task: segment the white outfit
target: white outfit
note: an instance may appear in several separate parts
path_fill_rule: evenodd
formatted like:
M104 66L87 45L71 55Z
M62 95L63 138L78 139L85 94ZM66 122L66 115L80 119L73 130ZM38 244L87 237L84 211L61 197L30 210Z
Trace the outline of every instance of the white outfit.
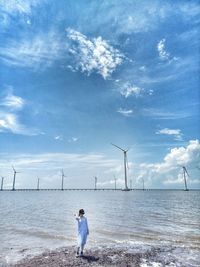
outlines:
M83 216L84 217L77 217L76 219L78 222L78 247L83 247L86 243L87 239L87 235L89 234L88 224L87 222L87 218Z

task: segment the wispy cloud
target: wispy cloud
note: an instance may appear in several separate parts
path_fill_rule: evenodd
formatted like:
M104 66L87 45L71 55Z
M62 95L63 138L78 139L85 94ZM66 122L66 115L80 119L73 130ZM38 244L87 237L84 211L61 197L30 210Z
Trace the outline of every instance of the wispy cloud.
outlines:
M1 99L0 100L0 106L7 107L11 109L22 109L25 104L25 100L22 98L18 96L13 95L12 93L8 93L7 96Z
M2 159L0 162L1 175L5 175L7 177L12 177L12 170L11 165L15 166L16 170L20 171L23 170L18 176L17 180L20 184L21 187L34 187L37 181L36 178L37 174L41 179L42 184L43 182L43 187L48 188L55 188L60 186L61 176L60 170L63 169L67 177L66 179L67 187L80 188L93 188L93 176L104 176L104 179L111 176L107 174L105 177L105 172L110 169L112 169L122 164L120 160L109 158L106 155L90 153L92 154L58 153L28 154L19 153L21 154L0 154ZM12 179L13 178L5 180L7 188ZM121 177L123 173L123 167L121 172L117 174ZM26 179L28 175L29 179Z
M6 91L6 96L1 98L0 99L0 131L1 133L6 132L10 132L14 134L19 134L24 135L35 136L33 135L44 134L41 132L37 129L31 127L29 128L20 122L20 114L24 107L26 103L26 100L19 96L14 95L13 92L13 87L8 85L8 89Z
M63 136L62 135L58 135L54 137L55 140L62 141L63 140Z
M103 17L101 12L96 13L94 18L96 23L98 23L99 28L102 28L102 31L106 31L110 28L104 25L112 25L113 31L116 31L116 34L126 34L150 32L159 28L162 24L168 22L166 21L172 20L176 17L181 20L188 22L193 22L198 19L199 9L198 1L180 1L173 1L173 3L168 1L145 1L128 1L118 2L110 6L110 2L104 2L98 10L101 10L107 14ZM88 17L86 15L85 22L88 22ZM97 7L93 4L96 12ZM91 15L87 13L88 16Z
M142 95L144 91L145 90L141 88L128 82L125 83L121 86L120 91L121 95L122 95L126 98L131 97L129 96L133 96L137 97L142 96Z
M5 64L12 65L20 67L26 67L34 69L42 68L51 66L61 55L61 51L63 51L64 47L61 43L59 38L56 33L52 31L46 34L41 34L37 36L32 39L28 38L25 39L20 42L12 41L6 46L0 48L0 58Z
M181 142L182 138L182 135L184 134L182 134L180 129L173 129L165 128L160 130L159 130L155 133L158 134L169 135L173 136L175 140L180 140Z
M17 16L17 20L18 24L20 22L30 25L31 23L31 18L33 10L38 6L45 3L47 1L45 0L42 1L38 0L8 0L10 1L5 0L1 0L0 2L0 6L1 16L0 15L1 22L1 26L8 27L9 27L11 22L13 22L13 18L16 16Z
M2 9L7 12L11 14L14 14L12 13L17 12L22 13L29 14L31 13L31 9L39 4L42 1L36 0L17 0L19 1L13 0L8 0L10 1L5 0L1 0L0 5L1 9Z
M144 108L146 109L143 109L142 114L145 116L151 117L156 119L165 120L171 120L182 119L187 118L191 116L189 112L187 111L177 111L171 112L165 111L161 109L148 108Z
M54 135L54 140L59 141L63 141L64 140L68 142L69 143L74 143L78 141L80 139L77 137L72 137L67 140L65 140L67 139L62 136L64 135L56 135L55 137Z
M42 133L36 129L30 128L28 128L24 125L20 123L17 115L12 113L2 112L0 110L0 132L11 132L15 134L27 135L32 136L37 135Z
M132 115L133 114L133 110L130 109L130 110L120 108L117 112L123 115L123 116L128 117Z
M111 179L113 180L105 181L100 181L96 180L98 181L97 183L97 187L104 188L115 188L115 182L116 184L116 188L123 188L124 186L124 179L116 179L116 182L115 179Z
M80 139L76 137L73 137L69 139L68 140L69 143L76 142Z
M74 65L73 69L78 70L85 72L89 75L94 72L99 73L106 80L114 72L118 65L122 64L124 59L124 55L118 50L114 48L110 45L104 40L100 37L94 38L88 38L81 33L70 28L65 31L67 31L67 35L68 39L72 41L72 46L69 52L73 56L75 67Z

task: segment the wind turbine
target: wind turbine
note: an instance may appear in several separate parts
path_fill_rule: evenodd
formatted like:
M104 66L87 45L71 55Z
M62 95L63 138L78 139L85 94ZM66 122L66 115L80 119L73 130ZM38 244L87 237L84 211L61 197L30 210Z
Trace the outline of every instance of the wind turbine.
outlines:
M110 144L121 150L124 154L124 170L125 184L125 189L124 187L123 191L130 191L127 185L127 154L128 150L125 150L118 146L112 143Z
M145 189L144 184L144 178L142 178L143 187L143 191Z
M64 173L63 168L61 172L62 173L62 177L61 190L64 190L64 178L66 177Z
M97 190L97 177L95 177L95 190Z
M115 191L117 189L116 184L117 179L116 178L114 174L115 187Z
M130 179L130 188L132 191L132 179Z
M12 191L15 191L15 186L16 174L21 172L17 172L13 166L12 167L14 172L13 183Z
M185 186L185 191L189 191L189 188L188 190L187 185L186 174L189 178L189 175L185 166L182 166L183 170L183 175Z
M2 177L1 184L1 192L3 190L3 186L4 178L2 175L1 179Z
M39 190L40 180L40 178L38 178L37 185L37 190Z

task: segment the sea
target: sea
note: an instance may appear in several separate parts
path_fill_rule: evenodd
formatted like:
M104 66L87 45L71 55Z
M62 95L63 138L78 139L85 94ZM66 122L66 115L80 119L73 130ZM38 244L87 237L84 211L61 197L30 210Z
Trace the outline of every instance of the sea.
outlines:
M158 190L134 190L126 192L118 190L108 191L1 191L0 192L0 266L5 266L16 262L26 257L30 257L47 251L69 246L76 246L77 234L77 223L74 216L82 207L88 220L90 232L87 243L86 248L99 247L122 248L133 253L144 253L147 251L159 251L159 253L153 253L150 258L141 258L141 267L155 267L170 266L191 267L200 266L200 191Z

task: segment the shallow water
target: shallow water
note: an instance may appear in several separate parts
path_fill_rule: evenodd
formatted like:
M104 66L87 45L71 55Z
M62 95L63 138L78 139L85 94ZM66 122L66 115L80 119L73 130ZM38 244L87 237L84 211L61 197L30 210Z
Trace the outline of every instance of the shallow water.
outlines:
M200 266L200 259L198 255L200 248L200 191L168 191L156 190L154 191L132 191L128 192L116 191L30 191L24 192L20 191L10 192L6 191L0 192L0 263L11 263L16 261L27 255L33 255L49 249L76 244L76 223L73 214L77 212L79 208L84 208L89 222L90 234L87 246L89 247L105 245L110 246L124 246L131 250L147 250L160 247L161 251L156 259L143 260L141 266Z

